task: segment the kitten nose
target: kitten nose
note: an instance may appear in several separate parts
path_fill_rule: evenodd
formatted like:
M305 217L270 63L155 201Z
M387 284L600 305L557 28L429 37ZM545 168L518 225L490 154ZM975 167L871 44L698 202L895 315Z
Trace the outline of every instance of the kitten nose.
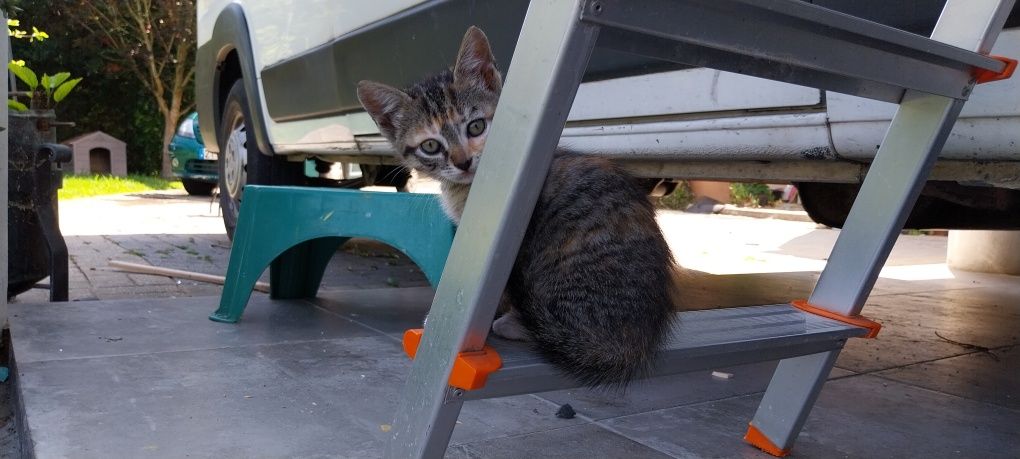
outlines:
M466 172L469 171L473 161L473 158L466 158L465 160L458 162L454 162L455 167Z

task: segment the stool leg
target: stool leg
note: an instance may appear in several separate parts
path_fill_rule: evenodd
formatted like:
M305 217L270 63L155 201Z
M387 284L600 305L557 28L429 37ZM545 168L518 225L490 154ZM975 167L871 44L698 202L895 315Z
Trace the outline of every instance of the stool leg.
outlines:
M474 183L430 312L424 335L402 395L386 457L396 459L441 457L445 451L460 408L456 392L451 392L447 383L457 352L482 348L515 257L529 220L597 35L597 26L579 23L581 0L536 0L530 4L487 142L485 154Z
M341 237L328 237L315 239L303 242L289 249L272 261L270 265L270 296L274 299L285 299L312 298L316 296L327 265L340 246L350 238Z
M210 320L227 323L234 323L239 320L248 302L255 284L266 268L280 250L258 238L254 208L258 208L264 190L256 187L246 187L244 197L245 199L240 210L229 259L228 268L218 309L209 316Z

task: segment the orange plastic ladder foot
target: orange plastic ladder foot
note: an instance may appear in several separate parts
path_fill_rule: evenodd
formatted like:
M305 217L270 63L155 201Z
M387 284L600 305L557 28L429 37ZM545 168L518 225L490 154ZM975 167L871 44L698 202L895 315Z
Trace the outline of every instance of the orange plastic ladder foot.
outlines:
M466 390L475 390L484 387L489 375L501 368L502 362L500 357L493 347L486 345L479 351L463 352L459 353L454 363L449 382L450 386ZM414 359L423 335L423 329L410 329L404 332L403 341L403 349L410 359Z
M855 316L847 316L812 305L805 300L795 300L790 303L797 308L809 313L863 328L867 329L868 333L862 338L872 338L876 337L881 328L881 324L859 315Z
M788 455L790 451L789 449L783 449L775 445L770 439L757 429L754 425L749 423L748 430L744 438L745 441L767 453L776 457L783 457Z
M978 84L1008 79L1012 76L1017 67L1018 63L1016 59L1000 56L990 55L990 57L1006 64L1004 69L1000 72L994 72L984 69L978 69L974 75L976 83Z

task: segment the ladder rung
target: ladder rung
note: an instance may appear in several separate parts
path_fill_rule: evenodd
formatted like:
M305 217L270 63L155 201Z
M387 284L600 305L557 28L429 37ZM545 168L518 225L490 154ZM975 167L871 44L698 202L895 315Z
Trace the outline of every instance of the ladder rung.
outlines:
M989 57L904 31L797 0L706 0L684 1L664 0L597 0L582 13L582 20L602 25L598 46L699 66L703 66L816 87L891 102L898 102L905 88L960 99L967 98L966 89L976 68L998 74L1005 64Z
M678 321L651 376L674 374L791 357L838 349L847 338L865 336L868 330L805 312L787 304L772 305L686 312L678 313ZM488 344L497 350L503 362L503 367L491 375L483 388L463 393L463 399L480 399L571 388L578 386L530 350L527 344L499 339L490 335Z

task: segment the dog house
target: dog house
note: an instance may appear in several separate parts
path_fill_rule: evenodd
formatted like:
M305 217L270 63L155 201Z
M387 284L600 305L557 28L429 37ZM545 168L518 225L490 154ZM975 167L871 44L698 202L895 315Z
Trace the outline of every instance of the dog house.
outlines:
M96 131L75 137L65 142L73 150L73 170L75 174L108 174L118 176L127 176L126 161L126 143L112 136L101 131Z

